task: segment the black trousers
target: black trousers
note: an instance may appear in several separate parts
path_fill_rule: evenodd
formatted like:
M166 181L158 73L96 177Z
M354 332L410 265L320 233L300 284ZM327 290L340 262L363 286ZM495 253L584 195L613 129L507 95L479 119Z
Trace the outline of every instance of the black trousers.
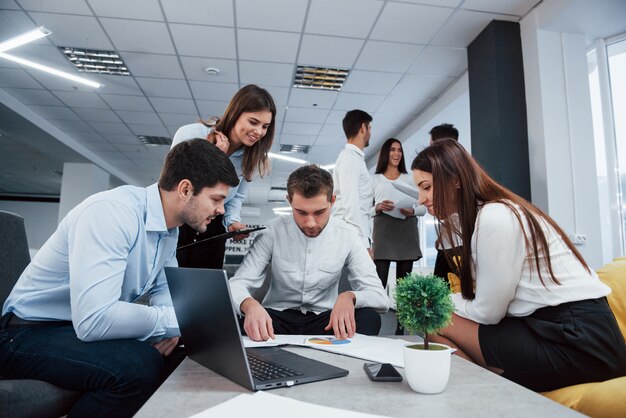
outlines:
M334 330L325 331L324 328L329 324L331 310L316 314L312 312L303 313L297 309L289 309L282 311L266 308L267 311L271 318L275 334L300 335L332 335ZM378 335L381 327L381 320L380 315L373 308L359 308L355 310L356 332L365 335ZM244 317L240 321L242 333Z
M226 241L224 240L216 240L177 250L176 256L180 267L202 268L219 269L223 269ZM223 215L220 215L211 221L204 233L198 233L192 228L186 225L182 225L179 229L178 247L202 240L226 232L223 223Z

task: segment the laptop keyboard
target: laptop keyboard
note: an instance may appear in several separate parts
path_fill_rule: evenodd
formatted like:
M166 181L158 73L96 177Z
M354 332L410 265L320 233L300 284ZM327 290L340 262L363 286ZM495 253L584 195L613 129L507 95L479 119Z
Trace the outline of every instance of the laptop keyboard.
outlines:
M301 376L302 373L282 366L276 363L266 361L261 359L253 354L248 353L248 358L251 371L254 378L261 381L271 380L297 376Z

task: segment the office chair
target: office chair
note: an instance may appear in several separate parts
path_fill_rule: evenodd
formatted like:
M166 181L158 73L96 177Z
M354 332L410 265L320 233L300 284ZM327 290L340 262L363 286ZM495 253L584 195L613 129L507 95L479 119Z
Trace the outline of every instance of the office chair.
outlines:
M67 414L80 393L59 388L47 382L28 379L3 379L0 375L0 417L13 418L25 418L30 417L55 418ZM24 220L21 216L8 212L0 211L0 231L2 231L0 238L0 303L3 304L22 272L30 262L30 256L24 224Z

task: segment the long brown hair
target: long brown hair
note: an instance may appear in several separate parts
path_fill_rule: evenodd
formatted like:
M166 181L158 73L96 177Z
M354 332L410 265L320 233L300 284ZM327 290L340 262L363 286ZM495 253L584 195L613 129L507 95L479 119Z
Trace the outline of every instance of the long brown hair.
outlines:
M233 96L226 109L222 117L218 119L212 118L201 122L206 125L224 133L228 136L243 112L256 112L266 110L270 111L272 115L272 120L264 136L251 147L244 147L242 168L244 180L251 181L255 171L262 177L270 172L270 163L268 154L273 142L275 131L276 107L272 97L268 91L256 85L251 84L242 88Z
M398 139L394 138L388 138L385 142L381 148L375 172L375 174L384 174L387 168L389 160L391 147L396 142L400 145L402 152L402 156L400 162L398 166L400 173L407 173L406 168L404 156L404 151L401 143Z
M411 165L411 169L431 173L433 178L433 206L439 223L438 240L444 239L451 243L456 241L453 237L460 237L463 243L462 247L456 247L449 251L453 254L444 253L449 264L455 268L460 278L462 294L465 299L474 299L475 295L471 251L471 242L480 205L493 202L497 202L508 206L517 218L523 232L527 254L534 254L535 264L541 283L545 286L540 267L540 255L545 258L550 278L553 283L560 284L552 269L548 245L541 221L545 221L552 227L583 266L590 272L589 267L568 237L555 221L537 207L496 182L484 170L457 141L450 139L440 139L419 153ZM460 257L460 266L452 262L453 256ZM520 212L527 219L528 228L524 226ZM459 221L453 219L455 213Z

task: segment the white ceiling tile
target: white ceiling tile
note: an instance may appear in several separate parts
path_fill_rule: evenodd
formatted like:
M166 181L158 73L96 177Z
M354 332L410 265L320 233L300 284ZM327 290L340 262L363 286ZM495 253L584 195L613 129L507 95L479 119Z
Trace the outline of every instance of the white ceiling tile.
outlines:
M208 26L174 24L170 24L170 28L176 47L178 54L199 57L236 58L235 51L235 33L233 28L212 27ZM205 40L200 43L199 40Z
M420 97L435 97L455 78L442 76L428 76L416 74L407 74L400 82L392 92L393 95Z
M464 48L468 46L493 19L517 21L517 16L497 15L486 13L463 10L459 10L445 25L443 29L432 41L433 45L457 47Z
M238 88L237 84L229 83L216 83L212 82L190 81L189 83L193 93L194 98L203 100L220 101L230 101L233 95L237 92Z
M219 117L222 115L228 104L228 102L223 102L203 100L196 100L196 102L200 111L200 115L202 119L207 119L214 116Z
M90 125L99 133L106 135L112 134L117 135L127 135L131 133L127 126L122 123L100 122L90 122Z
M322 126L321 124L304 123L286 122L283 125L282 134L309 135L317 135L319 132Z
M66 107L62 106L28 106L33 110L43 117L50 120L56 120L60 119L65 120L79 120L80 118L70 109Z
M208 4L206 0L185 0L183 4L180 0L161 0L168 22L190 23L206 25L211 25L230 26L234 25L232 0L212 0Z
M319 137L326 137L341 138L344 144L346 140L344 132L342 126L338 125L326 124L319 133ZM342 111L345 115L346 111ZM317 146L317 141L316 144Z
M121 54L122 58L130 72L134 76L159 77L166 78L183 79L184 76L177 58L175 55L147 54L126 52Z
M237 25L242 28L263 29L284 31L301 32L307 7L307 0L236 0Z
M424 48L422 45L415 45L389 42L375 41L368 41L362 51L354 67L356 69L360 69L376 71L405 72L417 58Z
M98 77L98 81L104 83L104 86L98 89L98 93L103 94L137 95L144 96L138 85L132 77L115 75L100 74Z
M156 113L152 112L143 112L129 111L123 110L125 111L118 111L117 113L120 118L126 123L130 126L132 124L162 124Z
M91 132L93 133L82 133L79 135L73 135L73 138L80 141L81 142L107 142L105 138L102 134L95 132Z
M339 95L334 107L335 110L345 110L360 109L372 114L379 106L385 98L385 96L379 95L372 95L360 94L341 92Z
M0 8L3 9L8 9L19 10L20 8L20 6L13 0L0 0Z
M19 4L24 8L22 9L29 11L45 12L64 13L75 14L92 15L91 11L84 0L57 0L53 1L31 0L18 0Z
M300 65L324 66L338 68L351 68L364 43L363 40L311 35L304 35L302 39L302 43L297 62Z
M6 91L14 97L21 101L23 104L30 105L40 105L59 106L64 104L60 101L52 94L49 91L41 89L19 89L7 88Z
M6 40L23 33L34 29L38 26L29 18L28 14L22 11L2 10L0 14L0 39ZM47 43L46 39L37 41L40 42Z
M162 97L185 98L191 98L191 94L188 87L187 83L183 80L158 79L154 78L135 78L147 96L152 97Z
M292 88L276 86L269 85L267 86L261 86L269 92L273 99L277 110L277 119L284 117L284 109L287 104L287 99Z
M118 51L130 51L148 53L153 53L174 54L174 49L166 25L160 22L154 22L130 20L125 20L109 18L101 18L100 21L104 27Z
M457 77L467 69L467 53L466 49L460 48L451 48L430 46L426 48L424 52L413 66L409 69L408 73L431 75L445 75Z
M107 104L97 95L93 93L75 92L58 91L53 93L62 101L68 106L73 107L97 108L100 109L108 109Z
M372 130L372 135L379 136L379 131L382 131L384 127L400 127L411 115L404 112L394 112L390 113L376 112L373 116L374 120Z
M73 109L82 119L88 122L115 122L119 123L120 119L113 111L104 109L98 109L86 108L79 107Z
M0 68L0 87L27 88L41 88L41 84L28 73L21 69L7 68Z
M84 122L79 120L75 121L63 120L57 120L51 123L63 131L68 132L93 132L94 130L88 124Z
M342 92L364 93L375 94L381 94L385 95L391 92L391 91L403 76L399 73L388 73L369 71L365 71L353 70L349 75L342 89Z
M28 69L27 72L40 83L49 90L55 90L73 92L80 92L94 94L96 89L92 87L70 80L34 69ZM85 75L74 70L72 72L76 75L92 81L101 82L99 74L91 74Z
M111 43L95 18L91 16L84 16L61 14L55 14L34 12L29 14L38 25L43 25L53 33L46 38L58 46L68 46L95 49L112 49Z
M420 44L427 44L432 37L451 14L452 9L410 4L398 3L387 3L371 35L371 39L405 42Z
M295 122L318 123L324 123L329 113L329 109L315 109L307 108L289 107L286 113L285 120L287 122Z
M322 135L321 133L317 137L315 141L315 147L322 147L327 146L335 148L339 147L344 148L347 141L344 134L341 130L337 131L332 131L332 135Z
M128 144L130 145L135 144L139 144L139 139L135 135L129 134L106 134L104 135L107 140L108 141L113 144Z
M329 114L327 119L326 122L327 125L342 125L343 119L345 117L346 111L332 110Z
M169 136L169 133L162 124L153 124L155 123L147 124L142 124L139 123L135 124L128 124L129 128L137 135L162 136Z
M158 0L134 0L130 1L126 0L88 0L94 11L97 15L105 17L113 17L131 19L162 21L164 20L159 4Z
M289 106L312 108L314 107L318 108L331 109L338 95L338 92L332 91L322 90L306 89L292 88L289 98ZM318 106L313 106L315 104Z
M29 60L49 66L59 70L64 71L81 76L87 77L92 74L80 73L75 68L58 48L52 45L28 44L27 45L21 46L16 54L21 58Z
M244 29L237 30L238 55L240 59L249 60L283 62L292 63L296 56L301 35L292 33L252 30Z
M249 84L257 84L263 86L269 85L286 86L291 86L294 69L294 64L286 64L259 62L240 61L239 65L241 81L242 85Z
M537 4L537 0L509 0L505 1L495 0L465 0L462 5L462 9L485 11L489 12L507 14L512 15L523 16Z
M103 141L98 141L100 142L90 142L86 144L87 147L92 150L97 151L107 151L119 153L118 149L117 149L112 145L107 142Z
M331 0L319 0L312 2L307 17L305 32L319 34L362 38L366 38L370 31L384 3L378 0L345 0L341 1Z
M101 97L104 101L108 103L110 107L116 110L148 111L153 111L149 101L143 96L112 95L106 94L102 94Z
M413 95L389 95L383 102L377 111L377 112L392 113L405 113L409 111L420 109L424 105L433 100L433 97Z
M447 7L455 8L464 0L401 0L404 2L416 3L429 5Z
M199 119L197 113L189 114L172 113L158 112L161 119L166 126L173 126L175 127L174 131L180 127L189 124L197 122Z
M237 63L235 60L231 60L212 58L184 57L180 57L185 74L189 80L227 82L234 83L238 83L237 67ZM217 68L221 71L217 76L207 74L205 70L208 67Z
M151 98L150 101L158 113L159 112L173 113L186 114L197 114L197 110L194 101L190 99L161 98L160 98Z

